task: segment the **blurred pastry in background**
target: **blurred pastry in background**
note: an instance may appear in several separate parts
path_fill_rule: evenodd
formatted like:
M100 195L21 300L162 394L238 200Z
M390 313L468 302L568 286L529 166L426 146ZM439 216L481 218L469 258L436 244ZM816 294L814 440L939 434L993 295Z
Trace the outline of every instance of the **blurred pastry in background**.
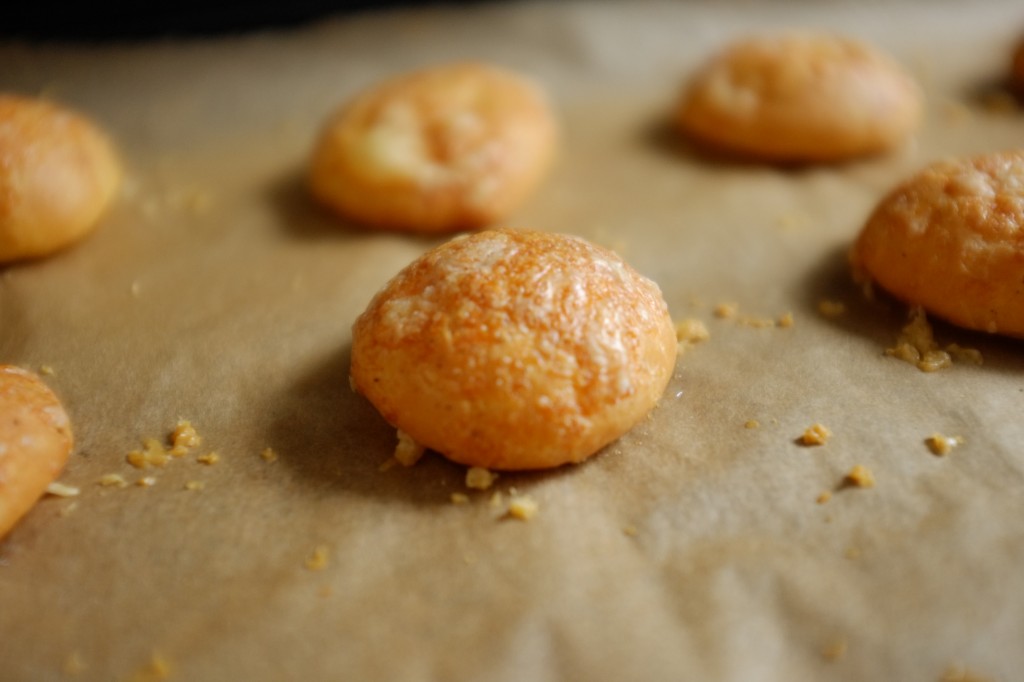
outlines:
M120 165L111 143L105 133L83 115L46 100L11 94L0 94L0 263L47 256L80 240L93 230L115 194L121 175Z
M856 273L866 276L897 298L962 327L1024 338L1024 150L992 153L934 163L896 187L879 204L864 227L850 255Z
M370 227L424 233L438 233L480 228L504 219L528 196L548 169L556 148L556 120L543 90L528 79L508 70L481 63L459 63L434 67L392 78L359 94L330 118L316 143L309 172L312 195L343 217Z
M771 162L832 162L885 152L899 146L918 126L922 111L922 94L912 78L892 59L871 46L849 38L829 34L793 33L785 35L745 38L730 45L706 62L692 77L677 108L676 121L681 130L696 143L716 151Z

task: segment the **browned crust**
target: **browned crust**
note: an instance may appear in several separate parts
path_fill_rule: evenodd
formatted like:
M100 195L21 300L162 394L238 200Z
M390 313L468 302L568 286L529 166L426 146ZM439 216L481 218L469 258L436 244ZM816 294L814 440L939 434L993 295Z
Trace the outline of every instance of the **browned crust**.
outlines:
M62 470L73 444L70 422L57 396L34 373L9 365L0 365L0 537L4 536L19 519L32 507Z
M895 296L910 303L923 306L928 312L964 327L1024 338L1024 151L1005 151L932 164L894 189L879 204L864 227L852 251L853 263Z
M577 238L538 232L499 230L456 239L424 255L397 275L374 299L355 324L351 373L355 385L390 422L420 443L460 463L497 469L530 469L551 467L584 459L634 426L656 403L673 371L677 344L667 308L656 285L636 273L616 255Z

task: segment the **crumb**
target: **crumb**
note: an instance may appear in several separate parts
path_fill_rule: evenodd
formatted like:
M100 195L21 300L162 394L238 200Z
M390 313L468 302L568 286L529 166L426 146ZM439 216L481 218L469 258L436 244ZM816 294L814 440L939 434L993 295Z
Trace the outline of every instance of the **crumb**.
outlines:
M451 494L450 499L452 504L459 505L463 505L469 503L469 497L463 493L456 492Z
M87 667L79 652L75 651L65 660L63 667L63 674L70 676L75 676L79 675L85 671Z
M139 487L151 487L156 484L157 478L150 476L144 477L136 481L135 485Z
M861 557L861 551L854 547L848 547L844 552L844 557L849 560L855 560Z
M185 490L194 491L201 490L205 488L205 482L197 480L191 480L186 482L183 486Z
M938 682L990 682L990 678L980 676L964 667L960 665L950 665L943 674Z
M634 537L638 535L638 529L634 525L630 524L622 528L622 532L627 536Z
M323 570L327 567L329 559L328 554L329 548L325 545L319 545L314 550L310 556L305 560L305 566L308 570L315 571Z
M736 316L736 313L739 309L739 305L735 303L719 303L715 308L714 312L716 317L723 319L730 319Z
M206 465L214 465L219 461L220 457L218 453L212 450L210 453L203 455L198 456L196 462Z
M744 424L745 429L756 429L760 427L760 421L753 419L749 419Z
M268 463L276 462L278 458L278 454L272 448L268 447L262 451L260 455L263 460Z
M489 503L490 507L494 508L498 508L502 506L503 498L501 491L495 491L492 495Z
M870 488L875 486L875 479L871 471L865 466L858 464L853 467L845 477L845 482L853 486L861 488Z
M823 491L817 496L816 501L817 504L825 504L830 500L832 496L831 492L827 491Z
M40 366L39 370L40 374L47 376L54 376L55 372L52 366L44 364Z
M713 311L714 316L721 319L730 319L735 317L738 311L738 304L733 302L727 302L716 305Z
M793 326L794 322L794 318L792 312L787 312L780 316L778 320L777 325L781 328L789 328Z
M758 329L774 327L776 323L774 320L766 318L760 318L744 317L739 320L740 325Z
M395 467L399 465L399 462L392 456L383 462L378 466L378 471L382 473L386 472Z
M417 443L407 434L401 430L397 430L397 435L398 441L394 453L394 459L406 467L412 467L419 461L425 452L425 448Z
M846 639L838 638L829 643L822 649L821 653L823 658L828 661L837 661L841 659L845 656L847 649Z
M156 652L154 652L151 657L150 661L144 666L138 670L132 678L134 682L147 682L155 680L163 680L168 678L171 672L171 668L168 662L163 656Z
M826 427L819 423L815 423L806 429L799 439L799 443L806 446L816 446L823 445L832 437L832 432Z
M157 439L151 438L146 438L143 443L143 449L129 452L125 460L134 467L138 469L142 469L151 466L163 467L167 464L169 457L169 453Z
M171 435L171 454L178 457L185 455L189 450L194 448L201 444L202 440L200 436L190 422L186 420L179 420L174 430Z
M141 294L141 286L140 281L136 280L131 283L130 288L130 293L132 297L138 299Z
M946 436L940 433L936 432L924 441L932 453L937 456L943 456L949 453L955 447L963 443L963 438L959 436Z
M977 365L983 365L983 357L981 353L978 349L967 347L962 347L955 343L951 343L946 346L945 351L950 355L952 359L958 362L966 362Z
M845 304L839 301L823 299L818 302L818 310L820 314L827 318L835 318L843 315L846 311Z
M886 349L885 354L916 366L920 371L931 372L951 366L954 354L958 356L980 364L981 353L974 349L968 349L953 345L949 350L940 350L935 340L932 328L923 309L917 305L910 309L908 323L902 328L895 347Z
M49 484L46 489L46 493L54 496L67 498L76 496L80 494L80 489L77 487L67 485L56 481Z
M471 467L467 470L465 484L467 488L479 490L485 490L491 487L498 476L485 468L479 467Z
M538 503L531 497L527 495L521 495L513 494L510 500L508 510L508 515L512 518L525 521L531 520L537 513L539 509Z
M123 488L127 486L127 481L119 474L113 473L103 475L98 481L98 484L105 487L114 487Z
M675 329L677 341L682 344L693 345L708 340L710 334L705 324L700 320L692 318L687 318L675 323Z

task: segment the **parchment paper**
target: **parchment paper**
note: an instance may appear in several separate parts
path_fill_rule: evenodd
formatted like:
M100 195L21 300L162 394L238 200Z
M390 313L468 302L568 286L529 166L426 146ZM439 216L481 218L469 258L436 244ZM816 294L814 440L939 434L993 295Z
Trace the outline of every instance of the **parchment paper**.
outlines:
M115 137L128 170L123 194L92 239L54 258L0 269L0 361L53 370L48 378L72 416L78 445L61 481L82 488L77 499L45 498L0 544L0 677L7 680L171 678L185 680L937 680L964 672L982 679L1018 680L1024 667L1024 354L1020 343L936 325L938 340L980 348L985 361L927 374L888 356L907 311L886 298L867 302L848 276L843 254L874 204L890 186L932 159L1021 145L1024 113L983 107L978 96L1003 76L1024 17L1016 1L973 3L520 3L353 16L281 33L105 46L1 45L0 87L54 97L91 115ZM367 232L339 222L310 203L301 176L315 132L327 113L362 86L408 68L465 57L490 60L532 74L550 90L564 126L559 166L510 224L577 234L618 249L634 267L659 282L675 317L705 320L712 338L684 353L665 397L648 420L585 464L550 472L501 476L494 491L528 493L541 505L532 522L506 519L491 494L464 490L464 470L432 454L412 469L378 470L395 445L394 431L347 384L351 324L379 286L437 240ZM927 94L927 119L912 145L887 157L834 166L789 169L726 163L698 156L666 128L667 115L687 74L719 44L752 31L802 27L833 28L887 48L920 80ZM165 438L179 418L190 419L205 439L201 449L160 469L136 471L124 459L146 437ZM843 475L856 463L869 467L878 481L872 489L842 488ZM923 440L936 431L965 440L947 457L932 456ZM824 447L800 448L795 439L817 421L835 434ZM743 318L776 319L790 311L794 326L757 328ZM845 303L846 313L831 319L817 312L822 298ZM739 317L719 320L711 311L720 302L737 302ZM124 490L96 484L110 472L127 478ZM452 505L452 492L469 492L470 504ZM214 466L195 461L212 450L221 456ZM280 455L272 464L259 456L269 446Z

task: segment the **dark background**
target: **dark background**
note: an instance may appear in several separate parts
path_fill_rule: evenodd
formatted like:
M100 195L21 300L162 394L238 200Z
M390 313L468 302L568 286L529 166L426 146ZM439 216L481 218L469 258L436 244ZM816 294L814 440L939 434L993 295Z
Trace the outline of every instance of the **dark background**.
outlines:
M296 26L334 15L393 10L412 6L466 4L475 4L479 2L429 0L280 0L276 2L201 2L197 1L124 3L83 1L74 3L49 0L0 0L0 38L40 41L102 41L249 32L262 29Z

